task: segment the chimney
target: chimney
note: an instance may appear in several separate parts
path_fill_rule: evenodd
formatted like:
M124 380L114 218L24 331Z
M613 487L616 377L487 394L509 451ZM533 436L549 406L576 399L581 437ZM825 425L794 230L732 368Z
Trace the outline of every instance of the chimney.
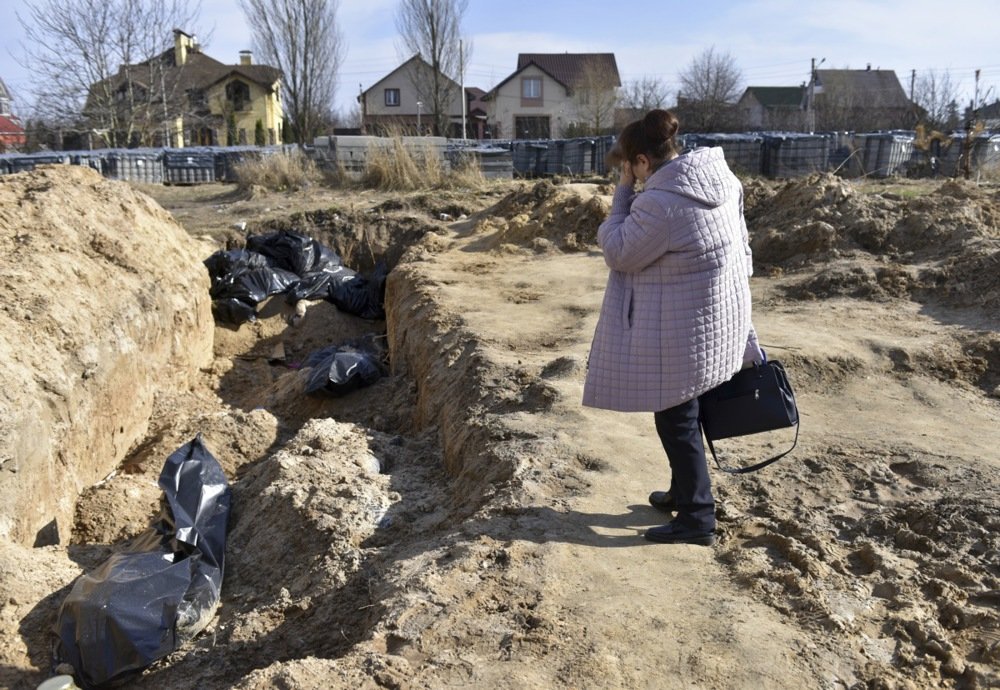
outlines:
M174 29L175 43L174 49L175 51L175 64L180 67L186 63L188 54L194 47L194 42L192 37L179 29Z
M240 65L253 65L252 51L248 50L241 50L239 54L240 56Z

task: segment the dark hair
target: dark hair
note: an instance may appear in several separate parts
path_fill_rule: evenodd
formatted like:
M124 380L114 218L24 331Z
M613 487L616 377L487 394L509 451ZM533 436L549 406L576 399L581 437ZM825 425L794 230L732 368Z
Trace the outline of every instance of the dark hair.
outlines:
M648 112L642 119L631 122L621 132L615 145L609 155L609 161L612 165L622 161L634 163L640 154L646 155L655 162L659 162L679 152L675 137L679 127L679 121L672 112L661 109L655 109Z

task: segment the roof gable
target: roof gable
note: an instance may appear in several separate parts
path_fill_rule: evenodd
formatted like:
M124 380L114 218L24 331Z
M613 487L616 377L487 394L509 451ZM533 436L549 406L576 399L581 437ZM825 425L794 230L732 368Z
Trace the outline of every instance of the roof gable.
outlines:
M0 115L0 134L8 135L13 134L24 134L24 129L19 120L16 116L8 116Z
M419 54L415 55L400 65L378 80L370 87L362 92L362 95L366 95L374 91L384 82L388 80L404 70L415 69L421 69L433 73L433 67L422 58ZM458 89L460 85L442 72L442 77L450 83L448 87Z
M910 107L911 104L893 70L868 69L862 70L834 69L836 70L816 70L817 86L822 86L825 94L833 90L842 90L862 98L873 107Z
M560 83L571 89L579 86L586 78L588 70L596 69L611 76L616 87L621 86L620 76L614 53L520 53L518 57L517 71L533 63Z
M990 104L984 105L979 108L978 113L980 117L987 118L995 118L1000 117L1000 99L999 99Z
M566 89L568 93L585 81L587 72L592 66L600 70L608 70L608 74L612 75L616 87L621 86L620 76L613 53L559 54L523 54L518 55L518 68L510 75L501 81L482 97L483 101L491 100L502 87L527 69L533 66L551 78Z
M751 86L746 89L744 96L752 96L763 106L769 108L788 107L800 108L807 88L803 86L787 87L769 87Z
M170 48L154 58L128 67L129 76L133 82L147 86L143 78L157 73L152 67L158 62L165 65L164 78L166 82L183 91L189 90L206 89L233 74L237 74L252 82L268 87L280 79L281 73L277 68L267 65L246 65L240 64L228 65L199 51L192 50L188 52L187 59L183 65L177 65L174 48ZM116 79L120 81L126 78L126 67L121 67Z

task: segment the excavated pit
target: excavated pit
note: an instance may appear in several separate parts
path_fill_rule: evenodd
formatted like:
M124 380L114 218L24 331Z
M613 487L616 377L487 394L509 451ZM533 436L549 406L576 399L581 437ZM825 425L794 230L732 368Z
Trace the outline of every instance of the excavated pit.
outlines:
M32 606L20 625L21 640L0 647L0 687L32 688L49 674L52 639L48 632L75 576L102 563L115 549L146 528L158 512L157 476L167 455L199 432L230 478L234 495L220 614L205 634L132 681L133 688L231 687L231 681L274 663L307 656L335 659L372 633L387 606L401 606L399 587L383 577L402 552L431 543L491 502L496 506L515 471L516 460L491 451L504 433L500 425L482 424L482 416L519 393L515 389L497 397L483 377L508 378L475 354L476 341L401 271L393 273L386 290L387 321L368 321L340 312L328 302L311 302L302 323L292 328L279 316L232 328L207 324L207 281L201 261L214 249L209 243L193 241L147 198L79 169L49 169L39 172L16 193L29 200L42 189L85 181L93 190L79 202L100 216L101 204L109 204L109 215L134 206L155 218L128 216L119 234L134 226L160 236L166 226L184 247L163 267L187 285L175 287L156 272L148 279L167 289L174 312L148 312L159 304L149 287L120 289L121 302L94 308L138 319L126 305L140 292L144 318L182 324L195 320L203 326L195 341L177 331L167 353L185 352L193 362L154 359L139 345L149 367L187 370L187 378L170 374L152 378L135 363L123 371L125 382L96 378L104 387L82 409L106 406L129 409L128 439L109 433L120 449L103 451L103 462L82 478L52 487L55 503L66 506L57 519L60 529L42 524L52 509L42 502L34 519L23 498L12 502L4 518L25 515L34 520L12 534L24 545L5 545L0 553L0 572L6 581L19 571L44 570L47 575L31 584L18 582L9 604ZM394 267L408 250L435 245L443 224L429 221L445 211L424 208L418 197L419 215L397 213L388 220L379 209L353 215L332 210L253 225L247 232L293 229L307 232L339 253L347 266L370 272L378 259ZM389 373L370 387L341 398L314 398L302 393L308 371L297 367L310 351L364 335L388 341ZM66 447L54 451L63 466L79 460L69 436ZM26 232L10 240L30 247L47 240ZM125 248L115 258L136 274L148 267L129 265ZM287 359L275 366L271 355L280 343ZM96 248L102 236L97 228L83 241ZM101 439L104 426L83 424L90 435ZM150 254L157 260L171 249L154 244ZM214 358L210 360L202 344L214 339ZM41 198L36 207L56 209L52 199ZM450 204L450 215L473 209ZM76 409L64 414L81 422ZM22 464L18 478L31 474Z
M200 432L232 481L234 496L221 609L205 632L128 684L137 688L385 687L471 685L519 654L543 678L578 687L617 668L603 665L599 622L576 615L576 596L554 597L538 544L594 538L572 536L570 497L612 482L618 449L599 451L577 408L577 387L605 272L591 242L606 209L608 187L542 184L520 187L502 199L437 193L292 214L249 224L248 232L299 229L335 249L350 267L369 272L380 258L390 262L385 321L364 321L316 301L295 329L277 317L233 329L203 324L161 342L154 323L166 317L179 330L208 308L201 262L219 243L181 237L178 226L144 196L86 173L41 170L36 177L15 176L20 196L0 206L9 250L27 267L25 247L55 251L49 270L78 265L60 236L31 233L31 208L62 219L56 228L105 224L108 232L83 235L80 255L98 258L90 285L122 298L109 309L74 294L114 334L128 324L150 328L150 359L121 369L138 393L102 395L131 434L64 491L58 528L48 527L48 507L13 539L1 539L0 687L32 689L49 673L52 622L73 581L147 526L157 511L156 477L168 453ZM833 669L870 687L972 687L996 681L997 469L967 450L962 457L877 428L893 415L904 426L908 412L949 414L948 385L975 410L1000 396L995 308L1000 291L995 272L1000 195L949 183L922 197L862 192L829 175L782 184L747 183L747 212L760 279L755 285L755 306L770 337L789 326L775 350L791 370L815 440L772 472L718 485L721 533L715 556L735 583L797 625L816 679ZM372 333L385 338L389 375L342 399L304 397L304 371L295 367L313 349ZM156 276L156 286L174 286L171 311L137 278L156 261L125 261L109 241L133 232L132 225L149 226L152 247L169 240L182 263ZM72 318L48 318L59 301L22 288L4 311L20 329L45 324L31 343L68 337ZM873 402L868 379L895 392L874 417L836 421L845 400ZM79 375L80 390L110 374L76 368L75 349L66 346L63 370ZM854 322L878 324L849 343L837 337ZM613 629L658 624L635 609ZM128 307L135 294L159 317L139 317ZM48 477L76 472L64 452ZM200 357L185 342L214 342L214 353ZM92 195L75 212L69 188ZM237 247L242 237L228 230L221 243ZM7 344L12 363L29 348ZM462 252L462 260L433 262L446 252ZM26 368L15 381L39 385ZM911 396L918 407L888 407ZM287 360L269 362L279 344ZM139 384L156 371L153 391ZM0 467L9 488L9 461Z

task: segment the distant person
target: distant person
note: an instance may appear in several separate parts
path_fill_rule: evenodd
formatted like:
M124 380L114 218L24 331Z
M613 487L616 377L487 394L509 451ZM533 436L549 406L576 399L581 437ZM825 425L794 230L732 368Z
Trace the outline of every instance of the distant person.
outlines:
M751 321L750 279L752 262L744 216L742 186L726 164L721 148L698 148L680 153L676 141L679 122L672 112L658 109L625 126L609 156L609 164L622 166L609 215L597 233L610 274L589 358L583 405L619 411L653 411L655 427L668 458L671 474L669 490L652 492L648 500L655 508L677 515L667 524L647 530L644 537L654 542L711 545L715 537L715 506L699 422L698 396L731 378L741 368L763 359ZM634 191L637 180L642 184L641 192Z

